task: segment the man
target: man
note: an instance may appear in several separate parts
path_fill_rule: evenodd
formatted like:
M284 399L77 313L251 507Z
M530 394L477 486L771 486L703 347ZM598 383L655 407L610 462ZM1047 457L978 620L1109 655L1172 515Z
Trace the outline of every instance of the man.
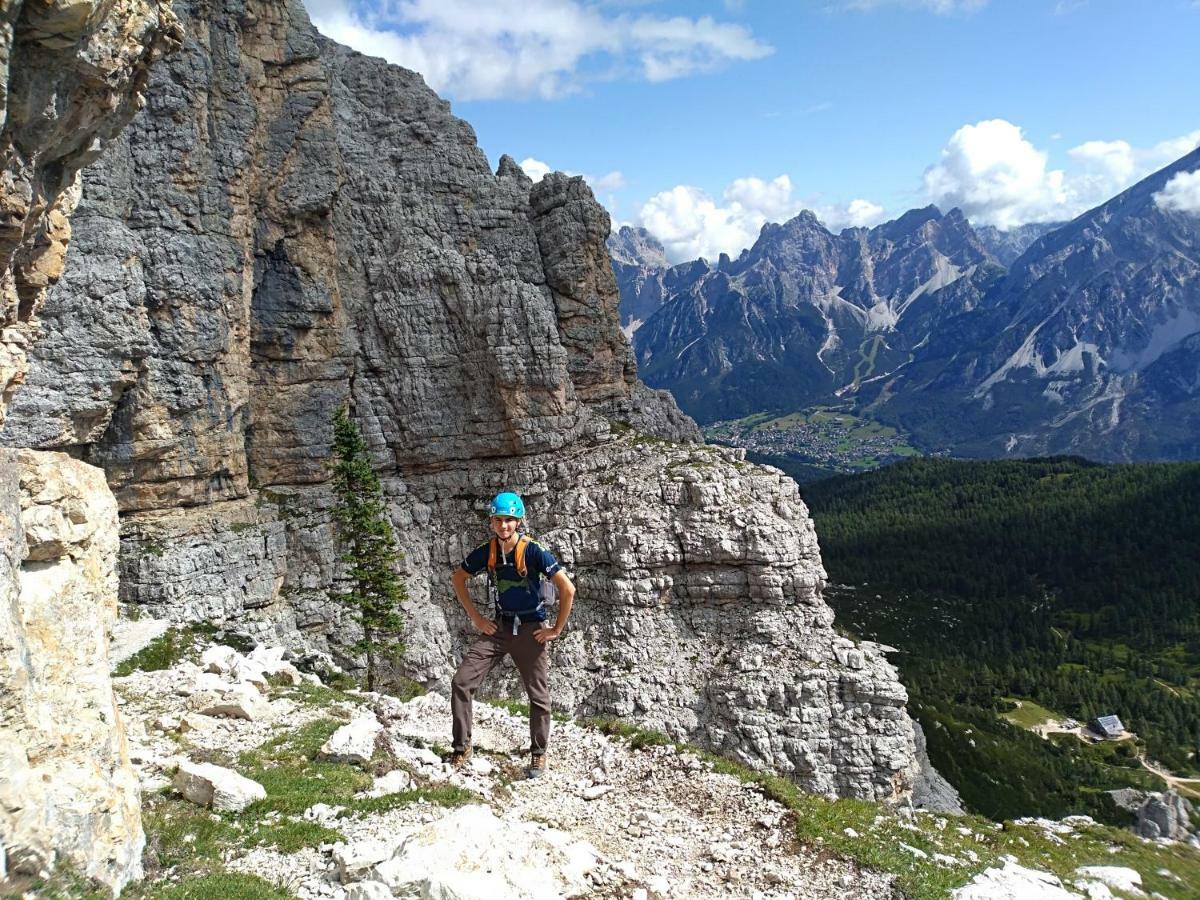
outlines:
M576 588L550 552L518 531L525 514L523 500L513 492L498 493L489 506L490 526L496 536L470 553L451 577L454 591L469 620L482 635L470 646L452 681L453 743L451 761L457 768L465 765L471 757L473 696L488 673L506 655L511 655L523 681L530 708L531 763L526 774L531 778L540 777L546 770L546 750L551 720L551 704L548 680L549 657L547 644L560 636L570 614ZM487 569L491 596L497 612L493 621L485 618L477 611L466 586L469 578ZM542 587L545 578L558 590L559 608L554 627L547 626Z

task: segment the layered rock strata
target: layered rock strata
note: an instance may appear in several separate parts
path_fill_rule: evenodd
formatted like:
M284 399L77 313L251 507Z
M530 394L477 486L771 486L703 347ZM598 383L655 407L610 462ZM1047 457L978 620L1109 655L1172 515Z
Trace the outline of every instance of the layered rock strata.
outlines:
M0 449L0 524L0 559L9 578L0 571L0 803L0 855L5 861L0 886L18 887L65 859L80 873L116 890L141 874L142 834L139 785L128 756L123 726L114 699L109 672L108 633L117 615L118 510L102 471L59 453ZM13 508L19 482L19 512Z
M47 289L61 277L70 235L69 217L79 199L78 172L99 157L105 142L113 137L145 102L143 92L151 63L179 41L179 28L167 2L134 0L9 0L0 5L0 427L4 421L6 404L25 375L25 353L33 337L37 311Z
M403 674L444 687L467 638L447 577L466 552L484 538L484 502L499 489L518 489L528 498L532 527L565 559L581 589L570 632L556 649L556 696L573 710L624 715L793 777L814 791L887 799L906 796L915 764L903 689L882 657L836 636L820 592L824 579L812 525L792 481L695 442L699 432L667 397L641 386L617 316L617 291L604 246L609 220L581 180L550 175L535 187L507 157L494 175L469 128L415 74L354 53L315 34L300 4L254 0L234 9L176 3L190 38L155 74L148 107L89 177L77 220L76 246L89 250L55 290L45 315L57 323L2 434L4 442L66 448L104 466L123 512L122 599L175 619L204 619L339 653L355 634L327 593L340 572L326 480L333 411L348 403L382 473L392 519L401 535L410 600Z

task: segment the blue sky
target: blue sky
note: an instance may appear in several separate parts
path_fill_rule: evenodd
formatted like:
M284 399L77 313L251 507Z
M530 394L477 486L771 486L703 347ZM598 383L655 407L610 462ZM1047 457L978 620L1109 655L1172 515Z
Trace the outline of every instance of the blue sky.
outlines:
M508 152L535 175L544 167L585 174L618 223L643 224L664 240L674 260L739 252L765 220L781 220L810 207L832 228L874 223L928 203L962 206L974 221L1008 227L1026 222L1070 218L1200 144L1199 1L1189 0L820 0L671 3L641 0L305 0L319 29L342 42L418 71L475 129L492 163Z

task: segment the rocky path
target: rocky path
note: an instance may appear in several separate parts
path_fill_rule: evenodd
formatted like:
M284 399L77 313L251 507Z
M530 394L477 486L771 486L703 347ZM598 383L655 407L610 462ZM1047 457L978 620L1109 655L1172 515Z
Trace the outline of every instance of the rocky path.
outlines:
M475 753L495 767L489 777L470 776L462 782L486 794L496 807L526 820L542 821L593 844L605 862L594 896L630 897L640 886L649 896L712 898L885 898L892 895L891 879L794 844L784 808L731 776L715 773L700 757L665 745L639 749L575 723L555 723L551 741L550 768L545 777L532 781L522 779L529 730L524 719L499 708L476 704ZM448 700L435 694L412 700L389 726L397 744L445 742L450 720Z
M477 895L459 884L447 897L581 896L603 898L762 898L800 900L893 897L892 878L795 843L786 809L692 753L665 746L632 747L630 742L573 722L554 723L549 770L542 779L526 779L528 728L525 716L483 703L476 704L475 758L467 772L455 771L436 753L449 743L449 700L433 693L404 703L386 696L349 693L325 709L299 702L283 690L246 718L199 713L217 695L237 694L242 662L225 674L206 673L185 662L165 671L137 673L117 681L133 759L146 790L163 789L183 759L236 759L238 754L324 716L382 729L375 746L385 746L409 787L460 787L479 799L457 810L421 800L379 813L352 812L317 802L298 817L337 830L345 840L286 853L267 847L229 847L224 865L228 870L258 875L300 897L351 900L384 897L407 893L395 884L397 867L413 868L412 847L432 855L434 877L444 879L452 868L465 879L494 878L498 868L509 881ZM409 855L389 872L380 862L399 855L402 845Z

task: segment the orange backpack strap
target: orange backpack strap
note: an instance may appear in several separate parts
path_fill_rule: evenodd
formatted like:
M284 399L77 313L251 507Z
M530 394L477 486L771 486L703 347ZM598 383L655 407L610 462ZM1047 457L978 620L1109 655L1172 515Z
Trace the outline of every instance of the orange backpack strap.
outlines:
M520 535L514 550L514 563L519 575L523 578L527 577L527 568L525 560L526 549L532 539L527 535ZM499 541L494 537L489 540L488 567L489 575L493 575L497 564Z
M515 549L515 564L519 575L523 578L527 578L527 569L525 561L525 556L526 550L531 540L527 535L521 535L518 539Z

